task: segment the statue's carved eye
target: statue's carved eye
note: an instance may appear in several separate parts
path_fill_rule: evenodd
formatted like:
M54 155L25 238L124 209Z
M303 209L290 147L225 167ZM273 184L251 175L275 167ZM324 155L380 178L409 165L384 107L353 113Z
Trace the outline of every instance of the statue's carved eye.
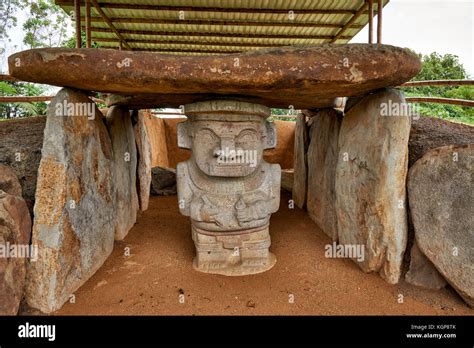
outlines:
M246 129L241 132L238 136L236 140L236 143L240 145L250 144L254 144L259 141L258 140L258 136L256 130Z
M214 143L219 141L219 138L212 130L208 129L201 129L197 134L195 139L202 143L204 143L208 142L213 144Z

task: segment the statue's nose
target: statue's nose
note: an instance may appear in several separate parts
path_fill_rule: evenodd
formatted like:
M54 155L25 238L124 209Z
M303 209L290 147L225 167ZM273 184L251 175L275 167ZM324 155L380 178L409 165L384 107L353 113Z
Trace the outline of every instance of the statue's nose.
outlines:
M237 149L235 146L235 141L234 137L222 137L221 140L220 149L219 147L214 149L214 156L217 157L223 157L227 158L234 157L240 157L242 152L240 148Z

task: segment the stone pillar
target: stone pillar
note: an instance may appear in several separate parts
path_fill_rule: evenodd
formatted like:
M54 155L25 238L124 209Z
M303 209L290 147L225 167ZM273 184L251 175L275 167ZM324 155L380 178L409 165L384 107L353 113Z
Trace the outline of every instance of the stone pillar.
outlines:
M188 161L179 163L177 167L177 182L179 206L182 214L191 218L192 230L192 237L195 243L197 254L194 260L194 268L202 272L229 275L245 275L263 272L271 268L276 262L275 256L269 252L270 243L269 226L270 215L279 209L281 170L279 164L269 164L263 160L263 150L276 147L276 137L274 124L266 121L271 111L262 105L226 100L193 103L185 106L185 112L189 121L178 124L178 147L192 150L192 156Z

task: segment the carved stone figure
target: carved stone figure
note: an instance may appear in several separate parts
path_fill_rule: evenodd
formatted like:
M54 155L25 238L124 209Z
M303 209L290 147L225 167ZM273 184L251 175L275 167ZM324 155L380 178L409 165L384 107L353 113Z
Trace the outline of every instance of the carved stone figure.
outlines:
M270 246L269 223L271 214L279 209L281 170L279 164L269 164L263 160L263 150L276 147L276 137L274 124L265 120L270 114L270 110L265 106L243 102L224 100L192 103L184 107L189 120L178 125L178 147L192 150L192 156L188 161L179 163L177 167L177 183L179 206L182 214L191 218L192 226L192 235L197 252L194 262L195 269L203 272L230 275L242 275L259 273L270 269L276 262L275 256L268 251Z

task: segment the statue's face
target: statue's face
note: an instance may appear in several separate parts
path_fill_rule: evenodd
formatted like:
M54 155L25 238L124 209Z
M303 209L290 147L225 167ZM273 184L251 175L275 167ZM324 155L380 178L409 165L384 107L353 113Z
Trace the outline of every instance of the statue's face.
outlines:
M264 122L234 122L212 121L195 121L193 124L192 148L193 156L198 167L206 174L211 176L234 177L246 176L254 172L260 165L262 161L264 144L266 133Z

